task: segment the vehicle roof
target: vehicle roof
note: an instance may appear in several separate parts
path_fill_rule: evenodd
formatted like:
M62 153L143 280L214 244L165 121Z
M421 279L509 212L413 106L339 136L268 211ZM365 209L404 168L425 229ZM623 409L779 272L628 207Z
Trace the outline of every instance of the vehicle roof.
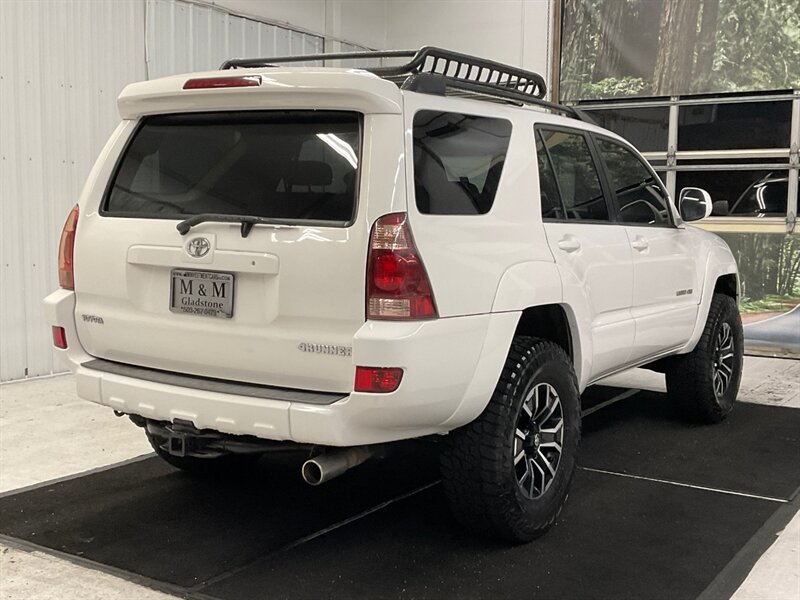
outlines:
M445 104L454 110L473 110L484 114L488 108L499 116L511 119L521 111L533 117L536 122L595 132L627 143L624 139L609 130L579 119L551 112L540 106L499 100L474 94L470 95L458 94L444 96L400 89L396 84L368 71L357 68L278 66L206 71L174 75L130 84L123 89L118 99L119 112L123 119L132 119L151 114L188 111L247 110L291 107L297 109L347 109L367 113L402 114L403 96L413 95L431 99L431 104ZM210 89L182 89L187 81L194 79L260 76L260 86Z
M348 109L368 113L402 113L401 90L394 84L363 70L325 67L270 67L219 71L208 71L176 75L131 84L125 87L118 98L118 108L122 119L131 119L150 114L161 114L172 111L252 110L257 108L336 109ZM260 76L260 86L248 87L223 87L215 89L183 89L186 82L192 79Z

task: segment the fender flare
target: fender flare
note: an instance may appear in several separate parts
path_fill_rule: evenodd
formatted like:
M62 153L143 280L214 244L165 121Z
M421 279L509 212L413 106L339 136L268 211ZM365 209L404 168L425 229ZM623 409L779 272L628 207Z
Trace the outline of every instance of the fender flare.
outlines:
M695 326L689 341L678 353L681 354L690 352L694 349L703 333L718 279L726 275L735 275L737 282L737 302L740 296L740 281L737 264L730 250L723 240L716 238L717 243L711 244L707 256L704 272L702 290Z

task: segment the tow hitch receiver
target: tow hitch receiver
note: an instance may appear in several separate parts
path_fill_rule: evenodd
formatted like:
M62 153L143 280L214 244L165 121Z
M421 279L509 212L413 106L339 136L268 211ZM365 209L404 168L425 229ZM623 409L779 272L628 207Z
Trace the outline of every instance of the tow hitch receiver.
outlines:
M158 446L159 450L176 457L214 458L228 454L261 454L267 452L286 451L293 452L310 450L310 446L295 443L265 440L250 436L242 436L222 433L214 430L196 428L192 422L177 419L173 422L153 421L134 415L130 415L131 420L138 426L145 428L152 443Z
M187 443L186 434L173 431L170 431L167 447L169 454L178 457L184 457L186 454L186 447Z

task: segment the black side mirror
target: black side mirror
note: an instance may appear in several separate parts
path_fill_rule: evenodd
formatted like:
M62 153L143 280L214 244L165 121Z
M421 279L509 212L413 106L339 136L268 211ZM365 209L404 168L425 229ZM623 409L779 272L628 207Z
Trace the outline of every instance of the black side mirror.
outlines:
M713 201L712 208L711 216L725 216L729 215L730 211L729 204L727 200L723 200L721 201Z

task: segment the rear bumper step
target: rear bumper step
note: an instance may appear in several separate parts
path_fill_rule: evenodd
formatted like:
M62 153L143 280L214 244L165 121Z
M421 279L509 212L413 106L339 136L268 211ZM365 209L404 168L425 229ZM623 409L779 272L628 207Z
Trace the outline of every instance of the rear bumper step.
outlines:
M233 382L191 375L173 373L156 369L141 367L100 359L95 359L80 364L84 368L163 384L206 391L256 398L320 405L329 405L348 397L349 394L298 390L240 382Z

